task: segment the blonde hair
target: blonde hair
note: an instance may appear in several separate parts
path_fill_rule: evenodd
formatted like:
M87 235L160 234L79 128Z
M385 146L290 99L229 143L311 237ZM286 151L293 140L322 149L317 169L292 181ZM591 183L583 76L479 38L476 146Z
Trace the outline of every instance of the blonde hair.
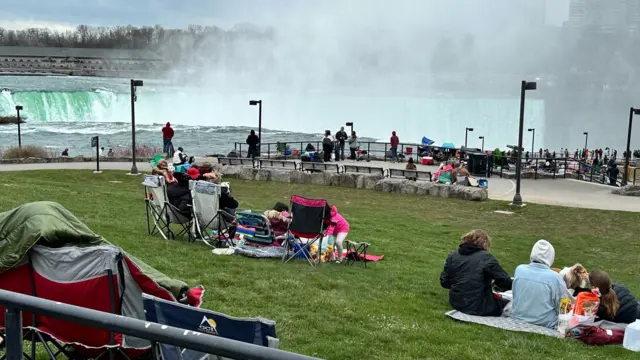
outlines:
M475 245L487 251L491 246L491 239L485 231L477 229L475 229L461 236L461 244L470 244Z

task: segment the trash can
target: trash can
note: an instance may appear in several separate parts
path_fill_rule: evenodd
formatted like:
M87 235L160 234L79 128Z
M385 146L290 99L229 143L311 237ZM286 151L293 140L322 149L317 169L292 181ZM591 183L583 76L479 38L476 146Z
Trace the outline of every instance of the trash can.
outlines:
M467 168L471 175L478 177L486 177L487 169L487 154L480 152L468 152L467 155L468 160L467 164Z

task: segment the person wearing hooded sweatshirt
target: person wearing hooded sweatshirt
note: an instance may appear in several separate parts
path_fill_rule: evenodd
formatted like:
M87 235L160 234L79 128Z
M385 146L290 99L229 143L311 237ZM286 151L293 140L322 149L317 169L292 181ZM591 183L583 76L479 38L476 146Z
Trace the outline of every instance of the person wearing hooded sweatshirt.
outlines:
M336 206L330 206L330 215L331 225L326 229L325 235L328 236L333 237L338 257L336 260L337 264L341 262L343 253L343 243L347 236L350 229L349 223L347 221L342 215L338 213L338 210ZM331 243L331 240L328 241Z
M449 302L454 309L469 315L486 316L501 316L502 312L508 301L494 297L492 289L493 283L503 291L512 290L512 281L510 277L502 268L495 257L489 251L491 240L487 233L481 230L473 230L463 235L458 249L449 254L440 277L440 282L442 287L449 290Z
M174 136L174 131L171 127L170 122L167 122L165 126L165 127L162 128L163 140L163 152L172 155L170 154L171 150L172 139Z
M552 245L546 240L538 240L533 247L530 256L530 264L523 264L516 268L513 284L512 316L516 319L529 323L553 329L557 328L561 299L573 299L566 286L565 282L559 273L555 272L551 268L555 259L555 251Z

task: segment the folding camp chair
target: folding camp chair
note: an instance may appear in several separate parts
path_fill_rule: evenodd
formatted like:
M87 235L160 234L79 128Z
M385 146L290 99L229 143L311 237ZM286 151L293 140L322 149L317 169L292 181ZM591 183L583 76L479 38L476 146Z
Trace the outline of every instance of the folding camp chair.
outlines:
M192 198L192 207L194 215L195 233L197 237L210 247L219 247L225 243L230 246L234 246L233 236L235 232L233 223L235 219L233 215L219 208L220 202L220 197L223 186L213 183L205 181L190 181L189 186L191 190Z
M322 247L322 241L326 227L330 224L328 204L326 200L307 199L296 195L291 196L291 207L292 220L289 226L289 233L283 244L285 251L281 262L285 263L296 257L305 257L311 266L315 266L320 260L319 254ZM318 253L317 260L313 260L311 256L311 246L317 242L318 244L317 249ZM305 244L301 238L309 239Z
M223 314L208 310L201 309L174 302L170 302L147 294L143 294L143 300L146 320L155 323L208 334L243 342L278 349L279 341L276 336L275 321L258 318L236 318ZM176 346L167 344L158 344L153 348L154 360L190 360L211 359L208 354L188 349L182 349ZM219 356L212 359L221 359Z
M269 246L273 245L275 241L279 241L284 240L287 234L277 236L271 227L271 223L264 214L248 211L241 211L236 214L236 219L238 226L251 229L252 233L250 234L244 234L244 242L260 246ZM242 232L241 228L236 231L241 234Z
M145 199L148 234L150 235L154 235L158 233L166 240L168 240L167 231L169 226L168 222L166 204L168 203L167 199L165 181L164 176L152 175L145 175L144 177L143 184L145 192Z
M192 222L191 213L187 217L183 214L174 206L170 204L167 194L166 182L164 176L154 175L145 175L143 183L145 190L145 197L148 233L150 235L160 234L165 240L174 239L178 236L187 235L189 241L192 237L191 232ZM180 225L181 229L178 233L173 232L170 226L171 223ZM150 223L153 222L153 227Z
M350 265L358 261L363 261L365 269L367 261L366 258L368 248L371 244L364 242L353 242L349 240L345 241L346 247L346 252L347 250L345 261L345 266ZM340 253L339 256L343 256Z

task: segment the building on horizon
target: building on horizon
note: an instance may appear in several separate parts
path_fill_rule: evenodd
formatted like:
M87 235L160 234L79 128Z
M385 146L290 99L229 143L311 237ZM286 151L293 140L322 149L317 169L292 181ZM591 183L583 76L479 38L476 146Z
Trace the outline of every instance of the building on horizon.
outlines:
M566 27L573 28L585 28L597 31L602 33L633 32L638 31L640 24L640 0L570 0L569 17L565 24Z
M133 76L148 76L153 73L166 70L167 64L164 59L151 51L143 50L115 49L79 48L35 47L11 46L0 46L0 73L7 74L39 74L43 73L86 76L128 77Z

